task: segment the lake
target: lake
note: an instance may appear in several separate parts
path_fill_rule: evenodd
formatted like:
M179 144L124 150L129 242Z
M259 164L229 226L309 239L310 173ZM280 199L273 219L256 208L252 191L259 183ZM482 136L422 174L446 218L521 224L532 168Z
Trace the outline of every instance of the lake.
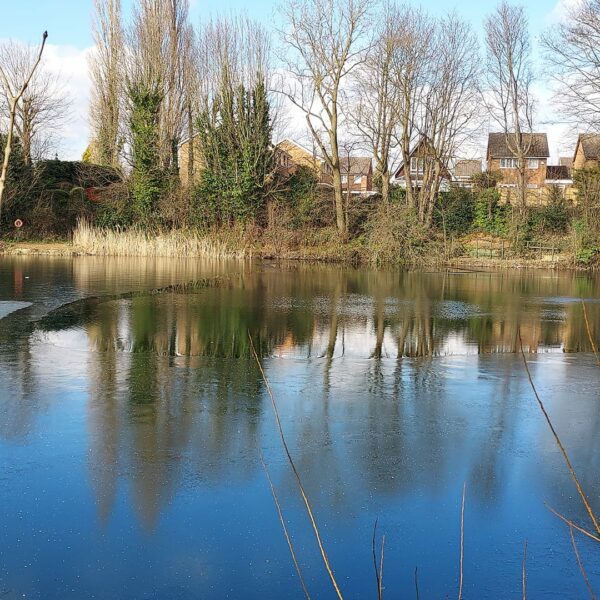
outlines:
M255 599L304 597L286 542L261 455L272 480L312 598L335 598L279 436L273 410L250 340L271 385L289 448L313 507L327 553L344 598L377 598L371 546L376 519L378 545L385 534L384 598L415 598L415 567L422 600L458 597L462 492L465 484L464 535L464 599L521 598L524 545L527 541L527 597L566 599L589 598L572 546L568 527L548 510L547 504L587 528L591 527L566 466L532 392L520 352L519 332L533 379L595 510L600 512L600 372L590 340L600 345L600 278L594 275L545 271L404 273L294 264L155 259L1 257L0 270L0 598ZM600 592L600 545L576 533L576 544L591 584Z

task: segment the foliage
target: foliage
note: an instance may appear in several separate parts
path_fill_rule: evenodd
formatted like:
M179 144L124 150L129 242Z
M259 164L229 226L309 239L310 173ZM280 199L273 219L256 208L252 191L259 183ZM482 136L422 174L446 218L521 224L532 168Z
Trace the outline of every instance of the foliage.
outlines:
M556 187L551 187L547 204L537 209L530 209L528 221L529 228L532 232L541 233L561 234L567 231L570 221L570 215L567 203L561 190Z
M197 125L204 167L194 197L194 207L196 219L199 224L206 225L245 222L256 217L269 195L269 189L273 181L274 164L271 140L272 128L269 103L264 79L260 76L250 91L242 83L234 88L224 75L218 93L206 109L201 112Z
M476 193L474 211L474 218L473 225L474 229L488 233L498 235L506 235L508 231L508 207L505 205L500 205L500 194L498 190L493 188L486 188Z
M468 189L457 187L452 187L449 192L444 192L440 193L434 211L434 225L439 229L444 231L448 234L452 234L461 235L467 233L472 227L475 216L475 203L473 192Z
M590 227L597 231L600 231L600 165L587 169L576 170L574 173L574 185L576 190L578 207L579 211Z
M573 250L575 262L584 265L589 265L600 251L600 242L598 238L598 233L593 230L585 217L573 220Z
M479 191L496 188L497 184L502 180L502 174L497 171L485 171L483 172L474 174L472 177L472 180L475 190Z
M391 203L387 206L381 204L374 210L366 226L366 243L373 262L377 264L389 264L409 266L415 265L428 259L434 259L439 249L435 248L429 232L419 223L415 211L401 204Z
M160 166L159 143L159 116L162 99L161 93L156 87L142 85L129 85L131 143L133 164L131 176L131 198L133 216L139 224L147 224L151 221L155 207L164 188L164 174Z

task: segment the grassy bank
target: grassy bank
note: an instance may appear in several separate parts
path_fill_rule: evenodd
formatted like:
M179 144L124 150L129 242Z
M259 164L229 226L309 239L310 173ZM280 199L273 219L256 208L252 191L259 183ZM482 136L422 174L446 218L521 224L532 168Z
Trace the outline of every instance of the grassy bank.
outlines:
M504 238L481 234L470 234L458 238L446 239L440 235L424 239L401 240L383 230L378 236L362 236L345 241L340 239L334 228L307 228L299 230L289 230L282 228L233 227L216 229L205 232L183 229L176 229L151 232L136 228L125 230L94 227L85 222L79 222L70 241L9 241L0 244L0 253L12 254L72 256L77 255L194 258L200 257L223 258L253 258L295 260L376 266L393 266L405 268L432 268L446 266L461 268L587 268L575 261L568 236L543 240L539 248L515 248Z

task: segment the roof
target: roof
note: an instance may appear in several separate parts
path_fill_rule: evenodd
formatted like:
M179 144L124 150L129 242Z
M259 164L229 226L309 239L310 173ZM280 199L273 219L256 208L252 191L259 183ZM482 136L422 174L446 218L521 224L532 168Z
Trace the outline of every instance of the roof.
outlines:
M528 150L525 154L525 158L547 158L550 156L547 136L545 133L523 133L524 147ZM488 159L493 158L502 158L513 157L514 153L509 148L508 142L515 139L515 134L495 133L490 133L488 139L487 155Z
M372 163L371 158L367 157L347 157L341 159L341 168L342 172L354 175L368 175L371 169Z
M570 169L573 167L573 163L574 163L573 157L559 157L559 165L561 166L565 166Z
M454 166L453 173L454 177L459 178L470 178L477 174L482 173L482 164L481 160L457 160Z
M589 133L585 134L580 134L578 139L577 146L581 144L586 160L596 160L600 158L600 134Z
M570 170L567 166L563 165L547 165L546 170L546 180L571 180Z
M286 138L279 141L275 146L285 151L289 154L293 153L295 149L297 152L298 150L305 154L312 159L322 160L320 156L316 153L297 142L288 138Z

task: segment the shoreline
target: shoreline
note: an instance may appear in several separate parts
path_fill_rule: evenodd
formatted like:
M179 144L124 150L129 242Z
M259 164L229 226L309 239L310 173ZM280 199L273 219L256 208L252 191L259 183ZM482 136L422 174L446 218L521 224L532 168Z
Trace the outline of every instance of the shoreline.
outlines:
M492 258L477 258L469 256L458 257L438 262L440 267L462 269L494 269L498 270L523 269L574 271L592 271L593 269L574 265L567 255L558 255L554 260L534 259L517 257L500 259ZM302 248L277 252L270 248L256 249L247 253L249 258L264 260L278 260L317 263L330 263L360 266L369 264L356 248L338 248ZM88 251L67 241L55 242L16 242L0 243L0 256L33 256L56 257L101 256L110 257L115 255ZM131 257L144 258L144 254L132 254ZM187 258L199 258L194 255ZM180 256L170 258L186 258Z

